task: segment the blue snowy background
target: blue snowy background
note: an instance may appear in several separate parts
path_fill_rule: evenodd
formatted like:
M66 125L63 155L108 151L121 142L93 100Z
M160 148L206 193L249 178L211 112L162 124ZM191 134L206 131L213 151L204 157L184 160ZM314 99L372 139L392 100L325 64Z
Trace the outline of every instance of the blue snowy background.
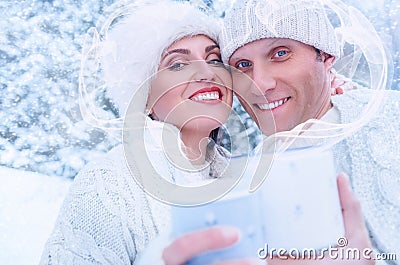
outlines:
M116 140L106 135L103 131L89 126L82 121L77 103L78 74L80 65L80 54L84 36L87 30L94 25L106 7L114 2L113 0L89 0L85 1L71 0L42 0L14 1L0 0L0 114L0 165L46 174L72 178L91 159L103 154L115 144ZM399 49L400 45L400 0L346 1L360 8L372 22L392 52L395 66L392 89L400 89ZM214 7L222 14L224 9L229 6L230 1L220 0L214 2ZM257 142L257 132L248 120L249 127L248 132L253 142ZM241 147L232 146L233 151ZM213 5L213 1L209 0L208 4Z
M81 48L86 31L96 23L103 12L115 0L20 0L0 0L0 184L0 264L13 264L25 265L38 263L45 242L52 228L60 206L71 182L78 171L90 160L105 154L117 141L98 129L93 128L82 121L77 102L78 77ZM391 52L394 62L392 89L400 90L400 0L377 0L373 1L343 0L357 7L370 19ZM259 135L248 116L238 109L246 123L246 131L242 131L236 124L230 124L235 137L240 138L242 133L247 133L255 144L259 139ZM232 0L205 0L209 5L213 5L222 14ZM230 146L233 152L241 152L241 145ZM104 102L111 113L115 111L108 103Z

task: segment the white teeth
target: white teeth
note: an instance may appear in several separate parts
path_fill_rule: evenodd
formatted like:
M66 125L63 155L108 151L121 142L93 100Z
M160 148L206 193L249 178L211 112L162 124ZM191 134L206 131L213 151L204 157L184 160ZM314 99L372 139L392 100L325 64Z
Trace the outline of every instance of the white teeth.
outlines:
M218 100L219 98L219 93L215 91L216 92L208 92L199 94L192 98L191 99L195 101L212 100Z
M264 104L256 104L260 109L265 110L270 110L278 107L279 106L283 105L286 101L287 103L288 98L285 98L285 99L277 101L267 104L266 103Z

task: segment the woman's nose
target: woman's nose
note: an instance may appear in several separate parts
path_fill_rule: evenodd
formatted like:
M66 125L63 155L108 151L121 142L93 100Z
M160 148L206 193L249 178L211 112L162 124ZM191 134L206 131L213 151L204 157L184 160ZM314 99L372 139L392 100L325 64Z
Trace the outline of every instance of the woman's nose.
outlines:
M195 70L194 76L194 80L199 81L215 81L216 77L216 74L211 65L209 65L206 61L202 60L198 61L193 62L195 66L194 70Z

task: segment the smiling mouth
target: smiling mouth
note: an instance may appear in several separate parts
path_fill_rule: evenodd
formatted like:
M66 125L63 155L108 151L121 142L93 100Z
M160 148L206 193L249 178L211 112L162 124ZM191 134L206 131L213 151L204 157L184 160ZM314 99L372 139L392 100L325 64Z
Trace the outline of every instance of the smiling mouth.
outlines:
M262 110L272 110L280 106L281 106L287 102L291 97L288 97L286 98L269 103L259 104L253 104L257 107Z
M221 101L222 95L222 94L219 88L217 87L212 87L210 88L204 88L196 92L190 97L189 98L190 100L199 102L204 101Z

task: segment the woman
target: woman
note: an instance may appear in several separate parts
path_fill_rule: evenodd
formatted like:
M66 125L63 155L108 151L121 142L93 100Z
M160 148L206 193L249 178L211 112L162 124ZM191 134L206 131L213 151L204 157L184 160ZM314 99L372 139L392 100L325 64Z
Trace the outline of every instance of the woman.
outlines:
M152 118L145 118L144 138L148 154L156 171L169 181L186 185L200 185L205 179L218 177L227 163L227 152L215 144L209 136L225 122L229 114L232 102L231 81L230 73L221 62L220 51L216 43L219 30L218 21L187 3L156 1L157 2L125 5L114 14L112 21L108 21L103 29L111 25L110 32L98 43L94 44L88 52L99 52L101 65L107 87L107 93L118 108L122 117L129 112L147 114ZM123 147L119 145L109 152L103 160L89 164L77 175L62 207L53 232L45 247L40 264L134 264L147 243L158 234L167 230L170 220L168 205L161 202L146 194L134 179L126 162ZM183 144L181 149L184 155L196 170L188 174L185 170L175 167L160 149L159 128L167 123L178 131ZM83 71L88 64L87 55L84 51ZM81 87L87 85L82 74ZM134 94L134 100L130 101Z
M152 3L142 2L123 6L115 12L102 28L105 33L102 40L94 31L89 50L84 50L80 87L86 101L81 102L83 114L87 121L99 127L108 127L102 122L90 115L92 102L86 102L90 95L86 93L92 73L85 75L91 66L89 58L99 59L102 69L98 72L104 75L107 95L112 99L122 117L130 114L139 119L145 116L143 137L135 140L144 141L147 155L140 153L135 158L148 157L156 172L169 181L183 185L196 186L221 175L227 164L228 153L208 137L227 119L232 102L231 81L230 73L221 63L218 45L219 22L186 3L156 1ZM124 146L120 145L111 150L104 159L87 165L76 177L62 207L54 229L45 247L40 264L134 264L151 239L169 229L170 214L168 205L146 194L138 183L138 177L125 158L127 152L132 151L137 154L136 145L128 138L124 138ZM179 132L183 154L193 167L190 171L174 166L162 148L162 133L165 126L174 131ZM130 132L130 122L137 122L127 117L124 130ZM147 178L146 170L141 172Z

